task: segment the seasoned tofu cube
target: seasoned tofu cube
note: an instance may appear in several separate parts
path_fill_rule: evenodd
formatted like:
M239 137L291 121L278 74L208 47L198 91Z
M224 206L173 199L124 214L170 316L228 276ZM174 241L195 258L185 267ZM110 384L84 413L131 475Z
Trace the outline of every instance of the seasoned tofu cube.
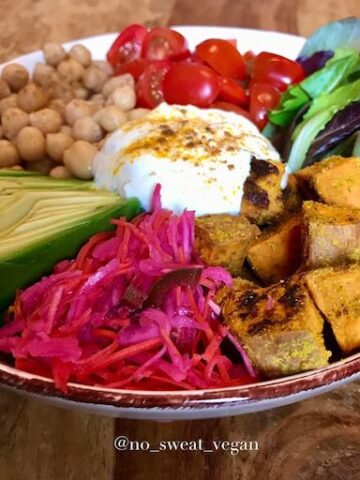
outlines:
M245 259L249 248L253 243L260 233L260 231L257 226L252 224L242 215L236 216L225 214L220 214L216 215L208 215L196 218L195 229L195 249L204 263L208 265L222 266L229 270L232 275L236 276L240 274Z
M334 156L299 171L295 173L296 178L306 198L320 201L330 205L336 205L355 208L360 208L360 158L354 157L346 158Z
M301 216L293 216L280 224L276 227L264 232L249 250L247 258L256 275L267 285L275 283L292 275L299 267L302 261L301 221Z
M235 284L221 300L222 313L224 321L238 338L253 364L265 375L269 377L283 376L321 367L327 365L331 353L326 350L322 335L324 320L312 300L301 276L294 276L292 279L267 288L255 287L244 288L241 284L239 289Z
M283 192L284 207L286 212L290 214L292 213L296 213L301 211L302 201L302 197L301 192L296 178L293 174L289 174L287 180L287 184Z
M346 353L348 353L360 347L360 266L358 265L343 267L334 267L324 268L306 273L306 283L317 306L330 324L336 339L341 349Z
M275 223L281 218L285 211L283 193L281 183L285 168L283 163L274 161L252 159L250 174L244 185L244 192L241 205L241 212L252 221L259 225L263 225Z
M346 207L331 206L315 202L309 201L303 204L304 251L305 268L314 269L321 267L337 265L345 262L360 261L360 209L353 209Z

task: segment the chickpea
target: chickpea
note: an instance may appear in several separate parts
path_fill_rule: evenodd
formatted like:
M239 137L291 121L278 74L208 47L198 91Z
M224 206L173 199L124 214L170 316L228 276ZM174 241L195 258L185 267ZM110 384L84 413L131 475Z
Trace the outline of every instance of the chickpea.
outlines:
M0 168L9 168L18 165L20 162L20 158L18 152L16 148L10 141L6 140L0 140Z
M49 88L57 79L57 73L55 69L51 66L46 64L37 63L34 70L33 74L33 78L34 82L44 88Z
M50 97L63 100L66 103L70 102L74 97L75 95L72 87L68 82L64 80L59 81L52 84L48 91Z
M137 99L136 96L135 89L129 85L124 85L124 86L116 88L112 93L109 98L111 98L114 104L118 107L124 111L129 111L135 108L136 103Z
M143 108L135 108L135 109L128 112L127 111L128 118L130 121L135 120L139 120L145 117L150 111L149 109Z
M29 84L20 90L17 96L17 103L20 108L25 111L29 113L39 110L43 108L47 105L48 101L48 95L43 88L37 85L33 84Z
M11 93L10 87L9 86L6 81L5 81L2 79L0 79L0 100L5 98L9 96Z
M100 104L98 105L104 106L105 100L102 94L93 94L90 99L91 103Z
M114 72L113 68L108 62L99 60L95 60L94 62L93 60L93 65L100 69L101 70L105 73L107 77L109 77L113 76Z
M50 133L54 133L59 131L62 124L62 119L60 114L55 109L46 108L30 114L29 119L30 117L30 124L34 127L38 128L41 132L45 134Z
M43 50L44 57L47 64L55 67L65 58L66 54L66 53L62 45L53 43L48 43L44 45Z
M27 168L27 170L41 173L47 176L54 166L54 162L50 159L45 157L46 158L40 159L42 160L35 161L28 163Z
M74 125L75 121L81 118L86 117L91 115L91 110L89 105L86 101L79 99L73 99L66 105L65 110L65 119L69 125Z
M92 116L102 109L104 105L96 102L89 101L88 103L91 113Z
M75 122L73 125L73 134L75 139L80 140L84 140L88 142L92 143L100 141L103 137L103 133L101 128L98 123L96 123L94 119L90 117L84 117L77 120Z
M93 178L92 168L95 156L97 152L96 147L85 141L79 140L74 143L70 148L65 151L64 156L64 164L75 177L86 180Z
M46 151L45 138L42 132L38 129L34 127L30 126L25 126L18 134L16 140L16 145L20 154L20 157L29 162L34 162L40 160L42 160L45 156Z
M9 108L13 108L17 107L17 95L13 94L1 100L0 101L0 115L2 116L3 113Z
M65 119L65 106L66 106L64 101L60 99L54 99L50 102L49 107L49 108L58 112L63 122Z
M51 133L47 134L46 139L46 151L50 158L56 161L61 163L63 160L64 152L74 143L74 139L71 136L61 132L57 133Z
M84 67L88 67L91 63L92 58L91 57L91 52L84 46L80 44L77 44L72 47L71 48L69 52L69 56L78 62Z
M64 165L60 165L52 168L49 174L50 177L57 179L69 179L73 177L67 167L63 166Z
M102 93L105 98L108 98L111 94L117 87L121 87L125 85L128 85L134 88L135 88L135 84L133 76L130 74L123 74L125 75L121 75L110 78L105 84L102 90Z
M79 86L74 89L75 98L81 99L83 100L87 100L89 96L89 92L86 88Z
M68 58L63 60L58 64L57 69L59 76L69 82L77 81L82 79L84 74L84 67L78 62L72 58Z
M3 69L1 74L1 78L8 84L10 88L13 92L17 92L23 88L28 82L29 78L29 74L26 68L21 65L16 63L11 63L13 64L6 65Z
M83 77L84 86L88 89L94 92L99 93L103 88L108 78L105 72L93 65L85 70Z
M3 133L6 138L10 140L14 139L22 128L29 125L29 115L21 109L14 107L16 108L10 108L5 111L2 116L1 119L3 129Z
M124 112L114 105L106 107L102 109L94 115L94 118L105 131L109 132L113 132L127 121L127 116Z
M64 133L66 135L70 136L72 139L72 128L68 125L63 125L60 130L60 133Z

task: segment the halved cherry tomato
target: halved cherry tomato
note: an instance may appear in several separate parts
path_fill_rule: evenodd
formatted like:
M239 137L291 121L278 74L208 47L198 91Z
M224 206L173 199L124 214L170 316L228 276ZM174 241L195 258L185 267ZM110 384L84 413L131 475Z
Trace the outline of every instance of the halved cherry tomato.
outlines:
M186 58L189 53L187 41L183 35L176 31L165 27L155 27L145 37L142 49L142 56L147 59L152 61L155 60L178 59Z
M232 45L228 41L220 39L208 39L201 43L196 47L195 52L203 61L214 69L218 73L227 78L231 78L236 80L243 79L246 77L244 61L239 51Z
M254 68L254 66L256 55L253 51L249 50L250 51L246 51L243 55L243 58L245 62L246 72L249 77L252 77Z
M266 83L258 83L256 82L252 84L250 92L250 114L255 124L261 129L266 125L267 121L267 112L277 106L280 98L280 93L273 85Z
M227 39L225 40L233 46L233 47L237 48L237 40L235 39Z
M305 76L304 72L300 64L282 56L267 52L262 52L255 58L253 80L257 82L261 82L270 83L276 86L279 90L283 91L287 89L288 85L300 82Z
M163 84L164 88L164 97L167 102L171 104L179 104L184 105L191 104L200 107L208 107L217 97L220 90L221 80L218 74L208 67L204 65L183 62L173 64L169 71L165 75Z
M148 66L150 62L148 60L140 58L124 64L118 65L114 70L114 74L117 75L128 73L129 73L133 76L135 80L138 80L142 74Z
M147 34L147 30L144 26L137 24L133 24L124 29L115 40L107 53L107 61L114 67L120 64L132 61L140 57L143 40Z
M166 61L152 61L147 67L138 80L136 85L137 103L137 107L154 108L164 100L163 85L164 81L164 77L170 68L170 62Z
M220 101L216 101L210 105L210 108L217 108L226 111L230 111L238 114L241 115L249 120L253 123L254 123L254 121L249 112L236 105L226 102Z
M227 102L236 104L237 105L246 105L248 102L248 97L246 94L245 89L234 80L227 78L223 78L221 83L221 87L219 95L219 99L223 99Z

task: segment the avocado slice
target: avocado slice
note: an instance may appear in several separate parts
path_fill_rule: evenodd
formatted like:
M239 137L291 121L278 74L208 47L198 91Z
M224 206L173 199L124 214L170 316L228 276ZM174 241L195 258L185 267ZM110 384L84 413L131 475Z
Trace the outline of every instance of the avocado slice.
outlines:
M0 312L4 312L14 299L17 290L27 286L50 272L58 261L75 256L81 246L95 233L113 228L110 219L122 216L130 219L142 210L138 199L125 200L113 193L97 189L93 183L74 180L56 180L23 172L0 171Z

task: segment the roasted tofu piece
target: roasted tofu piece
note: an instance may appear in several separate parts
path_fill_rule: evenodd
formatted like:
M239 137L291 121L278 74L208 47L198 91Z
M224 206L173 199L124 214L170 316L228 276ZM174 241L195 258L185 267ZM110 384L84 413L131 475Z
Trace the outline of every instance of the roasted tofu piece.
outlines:
M287 184L283 192L283 196L284 206L286 213L290 214L292 213L296 213L301 211L302 201L302 197L300 189L297 181L295 175L290 174L287 180Z
M306 284L318 308L330 324L336 339L343 352L348 353L360 348L360 265L353 265L342 267L331 267L316 270L306 273Z
M355 209L324 204L308 201L303 203L303 238L304 264L307 269L314 269L327 266L331 266L349 262L360 261L360 209Z
M233 287L218 301L222 308L223 320L237 337L256 368L268 377L279 377L325 366L332 352L326 350L322 334L324 321L309 294L301 275L297 275L288 280L266 288L246 286L241 281L239 288L235 282Z
M207 215L196 218L195 227L195 249L199 256L205 264L209 265L222 266L229 270L233 276L239 276L249 248L260 234L259 228L255 225L251 224L245 216L241 215L236 216L227 214L217 214L215 215Z
M281 184L285 168L283 163L273 161L252 159L250 174L244 185L244 191L241 206L241 213L254 222L259 225L263 225L276 223L285 212L282 186Z
M295 215L284 221L274 228L263 232L252 247L250 247L247 258L256 275L261 279L264 284L269 285L277 282L290 276L298 269L302 262L301 216Z
M308 167L303 169L295 173L296 178L302 191L306 198L323 202L330 205L335 205L356 208L360 208L360 158L355 157L347 158L334 156Z

